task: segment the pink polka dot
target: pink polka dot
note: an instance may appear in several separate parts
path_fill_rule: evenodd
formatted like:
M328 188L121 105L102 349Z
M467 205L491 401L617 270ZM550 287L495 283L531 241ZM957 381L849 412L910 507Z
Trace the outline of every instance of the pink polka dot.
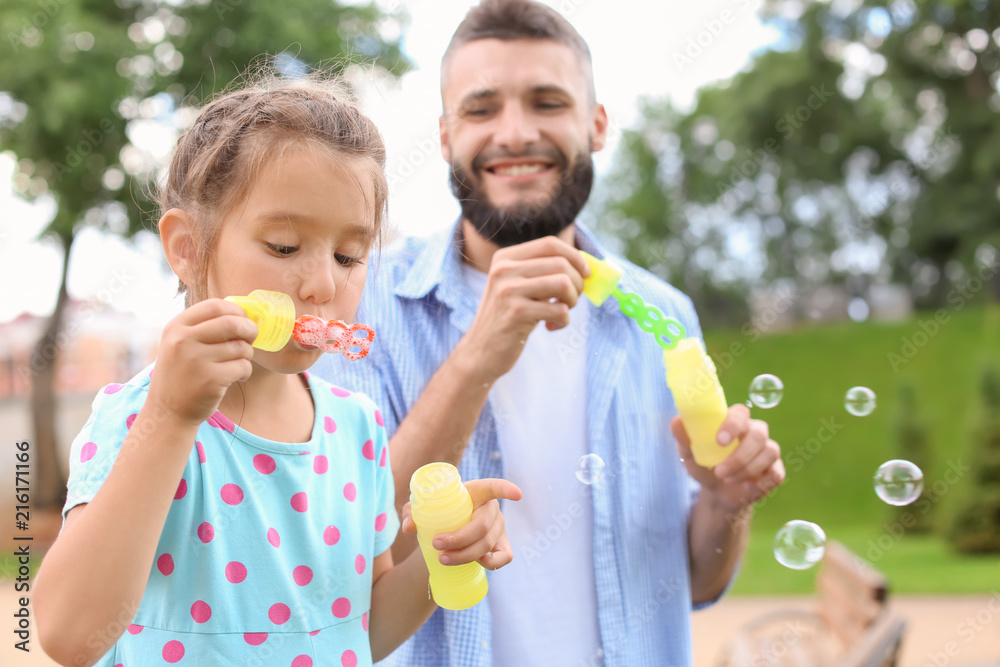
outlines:
M204 543L208 543L213 539L215 534L214 528L209 522L204 522L197 528L197 534L200 540Z
M332 387L331 391L335 396L342 397L348 397L352 394L350 392L344 389L337 387Z
M227 483L221 488L221 497L224 502L230 505L237 505L241 503L244 497L244 493L241 487L235 484Z
M356 556L355 563L355 567L358 574L363 574L365 570L366 566L366 558L360 554Z
M163 553L157 560L157 566L160 572L165 576L170 575L174 569L174 563L172 557L169 553Z
M331 525L326 528L324 532L324 542L328 545L335 545L339 541L340 537L340 533L339 529Z
M174 499L177 500L182 498L186 495L187 491L187 484L186 480L182 478L177 489L175 493Z
M126 425L127 429L130 429L135 420L137 416L137 414L130 414L126 419Z
M243 637L245 642L250 645L257 646L263 643L268 638L268 633L244 633Z
M353 483L349 483L345 485L343 492L346 499L351 502L355 501L357 494L356 488Z
M363 445L362 449L362 453L365 458L373 461L375 458L374 448L374 444L372 440L367 440Z
M308 499L305 492L300 492L293 495L290 502L293 509L299 512L306 512L308 508Z
M206 623L210 618L212 613L209 605L203 601L199 600L194 603L191 608L191 615L194 621L198 623Z
M383 416L380 410L376 409L374 414L375 420L378 426L384 426L385 424Z
M376 516L375 523L375 528L377 532L381 532L385 527L387 523L387 513L382 513Z
M322 455L317 455L314 460L313 466L314 470L318 474L325 474L328 470L328 460L326 456Z
M212 427L219 428L231 433L235 432L235 424L219 411L217 411L206 421Z
M291 667L312 667L313 663L312 658L307 655L302 654L298 656L292 660Z
M134 635L138 634L142 632L145 626L134 624L130 624L127 629L130 634Z
M205 463L207 459L206 458L204 447L202 441L196 441L196 447L198 454L200 464L201 463Z
M269 619L274 623L280 625L286 623L290 617L290 608L286 605L282 603L276 603L270 607L268 614Z
M368 632L369 618L368 612L364 612L362 616L362 627L365 632Z
M341 657L341 663L343 667L357 667L357 657L354 651L349 649L344 651Z
M276 548L280 546L280 536L277 531L273 528L269 528L267 532L267 539L270 544Z
M327 433L334 433L337 427L335 421L330 417L328 416L324 418L324 427Z
M308 371L302 371L301 374L306 381L308 381L310 377Z
M304 586L310 583L313 577L313 571L307 566L302 565L294 568L293 573L293 578L296 584L300 586Z
M346 618L350 613L351 605L349 599L342 597L335 600L332 605L332 612L335 617L340 618Z
M387 458L388 448L384 447L381 453L379 465L382 467L386 466Z
M86 442L81 449L80 461L83 462L89 461L91 459L95 456L97 449L96 443L92 442Z
M175 640L171 640L166 643L163 648L162 653L163 660L169 663L175 663L179 661L183 658L185 651L183 644L179 641Z
M114 394L121 390L123 386L122 384L112 383L104 388L104 394Z
M265 475L270 474L275 470L276 465L272 457L265 454L258 454L253 457L253 465L257 471Z
M241 562L235 561L231 561L226 566L225 571L225 575L228 581L232 583L241 583L247 578L247 568Z
M320 630L315 630L310 632L309 631L309 636L315 636L315 635L319 634Z
M301 451L297 454L302 455L308 455L312 453L309 451Z

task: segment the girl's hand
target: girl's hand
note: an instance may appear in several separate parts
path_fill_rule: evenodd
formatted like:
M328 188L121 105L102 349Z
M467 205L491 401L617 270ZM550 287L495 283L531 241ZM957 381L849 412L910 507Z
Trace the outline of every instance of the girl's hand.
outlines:
M442 551L439 557L441 564L456 565L476 561L486 568L495 570L511 562L513 554L505 532L504 521L497 498L501 498L516 501L522 497L522 492L514 483L503 479L489 478L464 482L472 498L474 509L470 522L452 533L442 533L434 537L433 546ZM410 503L406 503L402 512L402 532L414 532L416 528L411 516Z
M257 334L257 326L237 304L218 299L208 299L192 305L174 318L165 327L149 391L150 399L180 418L193 424L200 424L214 413L232 382L247 380L251 376L253 351L251 344Z

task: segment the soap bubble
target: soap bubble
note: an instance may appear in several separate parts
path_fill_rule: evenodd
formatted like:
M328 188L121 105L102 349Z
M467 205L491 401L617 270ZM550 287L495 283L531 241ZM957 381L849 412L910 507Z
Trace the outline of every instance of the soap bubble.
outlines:
M857 386L849 389L845 396L845 408L851 415L862 417L870 415L876 409L876 394L869 388L861 386Z
M601 457L595 454L591 453L583 456L578 460L575 473L578 479L583 483L589 485L599 486L603 483L605 464Z
M783 395L783 383L777 376L770 374L763 374L754 378L750 385L749 392L751 401L759 408L768 409L772 408L778 405L782 399Z
M919 467L911 462L904 460L895 459L883 463L878 469L874 478L874 488L877 495L888 504L896 506L904 506L913 502L921 495L923 488L923 474Z
M777 533L773 546L774 556L779 563L791 569L802 570L812 567L822 559L825 551L826 536L824 532L817 524L802 520L792 520L785 524Z

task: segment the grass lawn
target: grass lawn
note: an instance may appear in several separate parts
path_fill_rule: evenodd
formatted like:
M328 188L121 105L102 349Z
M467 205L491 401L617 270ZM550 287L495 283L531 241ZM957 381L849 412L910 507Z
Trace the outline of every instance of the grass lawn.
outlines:
M754 519L750 549L734 594L775 594L813 591L814 571L796 572L782 567L773 559L771 543L778 528L792 518L812 521L887 574L896 593L971 593L1000 588L1000 553L976 558L952 553L942 535L971 493L970 435L980 409L979 382L983 365L1000 363L1000 308L993 306L947 311L948 320L933 330L934 313L920 313L908 323L848 323L762 336L756 339L739 331L705 332L708 349L716 361L729 404L746 400L750 380L760 373L773 373L783 380L786 392L780 405L770 410L753 409L754 416L768 421L772 437L781 444L788 478L759 508ZM897 425L905 420L924 423L930 450L925 461L914 461L924 470L924 496L908 508L893 508L883 503L873 492L873 476L878 466L890 458L906 458ZM878 397L875 413L861 418L849 415L843 407L845 391L856 384L872 388ZM898 522L901 510L927 515L936 530L930 534L904 534ZM900 389L907 385L917 397L913 414L903 414L899 406Z

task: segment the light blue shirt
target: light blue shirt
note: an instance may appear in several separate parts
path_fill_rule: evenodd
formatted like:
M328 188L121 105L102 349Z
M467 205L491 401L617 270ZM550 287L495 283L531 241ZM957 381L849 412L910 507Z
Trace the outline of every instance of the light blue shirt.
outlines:
M676 410L665 381L662 352L652 336L620 312L617 300L609 299L600 308L590 304L587 350L588 431L590 450L605 462L605 484L592 487L594 572L602 650L586 665L624 667L686 667L692 664L690 625L691 602L687 523L699 486L686 474L668 425ZM382 409L390 437L421 395L428 381L449 355L473 321L479 303L461 273L461 226L457 225L430 238L406 238L373 256L364 297L356 319L374 327L377 336L365 361L351 363L327 354L312 370L331 381L369 394ZM487 603L462 611L437 610L421 630L381 664L436 667L494 667L490 643L493 621ZM701 336L697 317L690 299L652 274L622 259L614 259L626 271L621 285L682 323L690 336ZM498 443L494 408L488 399L458 468L464 480L504 476L504 464ZM586 229L577 224L576 246L600 258L607 255ZM528 599L524 605L545 605L546 600ZM560 360L552 359L555 373Z

